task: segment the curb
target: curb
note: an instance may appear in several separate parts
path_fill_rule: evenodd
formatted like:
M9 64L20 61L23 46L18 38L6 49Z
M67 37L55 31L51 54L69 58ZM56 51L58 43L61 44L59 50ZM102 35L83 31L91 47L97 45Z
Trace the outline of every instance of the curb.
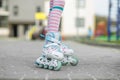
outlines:
M94 42L92 41L82 41L74 40L76 41L84 44L91 45L104 47L108 47L113 48L120 49L120 45L119 44L109 43L101 42L99 43L95 41Z

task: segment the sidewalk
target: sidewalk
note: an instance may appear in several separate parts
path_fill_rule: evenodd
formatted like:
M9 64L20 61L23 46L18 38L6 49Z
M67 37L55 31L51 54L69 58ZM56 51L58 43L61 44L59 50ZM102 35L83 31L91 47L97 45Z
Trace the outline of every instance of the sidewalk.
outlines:
M13 40L8 41L4 40L0 40L0 80L120 80L120 50L118 49L95 46L92 46L78 43L70 41L65 41L66 44L70 44L68 45L75 50L75 54L78 58L79 60L79 64L76 66L67 65L62 67L61 71L54 71L38 68L37 69L34 65L34 62L39 56L41 52L44 42L42 41L23 41L21 40L17 41Z

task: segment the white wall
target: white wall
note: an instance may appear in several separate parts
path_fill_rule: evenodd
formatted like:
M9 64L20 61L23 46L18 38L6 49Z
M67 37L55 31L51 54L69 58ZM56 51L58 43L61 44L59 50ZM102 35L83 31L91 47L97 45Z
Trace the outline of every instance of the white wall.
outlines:
M76 0L68 0L70 1L66 0L66 3L63 15L63 20L62 31L62 35L67 36L74 36L78 34L81 35L81 36L86 35L87 35L88 31L88 27L91 26L93 31L94 29L94 12L93 1L91 0L86 0L86 8L82 9L81 7L78 12L79 12L79 16L78 14L79 17L84 17L85 19L85 26L83 27L76 28L76 22L75 21L77 16L76 13L77 12L76 7ZM78 30L78 33L77 32Z

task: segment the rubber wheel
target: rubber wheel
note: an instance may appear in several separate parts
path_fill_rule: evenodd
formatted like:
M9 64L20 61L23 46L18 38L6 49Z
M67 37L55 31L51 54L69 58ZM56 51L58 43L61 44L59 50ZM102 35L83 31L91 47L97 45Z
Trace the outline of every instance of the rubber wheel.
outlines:
M73 66L76 66L78 63L78 59L74 57L72 57L73 59L73 61L69 63Z
M42 68L45 66L43 64L39 64L39 67Z
M49 66L48 65L44 65L44 68L47 69L48 69Z
M55 71L59 71L61 69L62 65L63 64L59 61L57 62L58 64L58 66L54 68Z
M39 66L39 63L35 62L35 65L38 66Z
M67 62L63 62L62 60L61 64L62 62L62 66L65 66L69 63Z
M55 68L53 66L49 66L49 69L52 70Z

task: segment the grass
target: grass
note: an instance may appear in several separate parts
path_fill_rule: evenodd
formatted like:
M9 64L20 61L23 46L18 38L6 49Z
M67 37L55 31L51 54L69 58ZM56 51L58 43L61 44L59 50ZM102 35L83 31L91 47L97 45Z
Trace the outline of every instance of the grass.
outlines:
M95 38L96 41L100 41L104 42L113 43L120 44L120 40L116 40L116 36L114 35L111 36L111 41L108 41L108 37L106 36L100 36Z

